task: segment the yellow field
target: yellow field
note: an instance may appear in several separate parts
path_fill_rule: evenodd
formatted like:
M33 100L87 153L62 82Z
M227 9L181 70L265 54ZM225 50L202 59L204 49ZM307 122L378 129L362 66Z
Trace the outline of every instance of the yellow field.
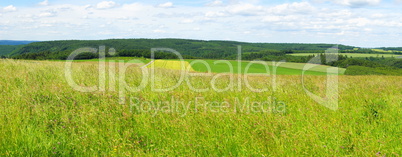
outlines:
M189 71L194 71L194 70L188 62L184 61L180 61L162 60L156 60L149 65L145 67L152 68L161 68L165 69L180 70L188 70L186 69L190 68Z
M400 51L389 50L377 49L370 49L377 52L385 53L389 53L400 52Z

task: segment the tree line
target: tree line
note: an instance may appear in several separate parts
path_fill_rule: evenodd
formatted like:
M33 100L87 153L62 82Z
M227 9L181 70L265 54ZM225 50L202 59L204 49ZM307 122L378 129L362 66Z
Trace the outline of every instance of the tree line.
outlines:
M50 51L42 51L44 52L34 53L27 53L11 57L13 59L20 59L41 60L64 60L68 59L68 58L71 53L70 51L54 52L54 53ZM109 55L106 51L106 56L104 57L134 57L147 58L151 58L152 54L150 50L120 50L122 51L118 51L115 55ZM157 51L158 52L154 52L154 59L178 59L178 56L174 54L169 52ZM100 57L98 53L88 52L83 52L78 55L73 59L77 60L94 59ZM189 56L183 56L188 59L192 59L195 57Z

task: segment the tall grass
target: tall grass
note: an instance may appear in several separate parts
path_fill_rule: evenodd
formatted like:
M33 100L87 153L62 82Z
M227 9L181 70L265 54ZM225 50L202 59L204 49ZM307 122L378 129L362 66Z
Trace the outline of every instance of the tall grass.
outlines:
M236 80L232 90L218 92L211 90L204 92L195 92L185 83L173 90L165 92L154 92L150 84L138 92L126 92L125 104L120 104L119 82L106 81L106 90L86 93L75 91L69 86L64 77L64 62L44 62L0 60L0 156L134 156L155 155L178 156L294 156L298 155L319 156L366 156L383 155L392 156L402 155L402 147L400 141L402 134L402 84L402 77L390 76L339 76L340 89L339 110L333 111L317 104L303 92L301 76L291 75L278 75L275 88L271 77L249 77L250 85L256 88L268 87L267 91L258 94L246 88L244 80L240 90ZM98 85L98 64L73 63L73 78L78 84L87 86ZM179 77L177 71L156 69L154 88L167 87L175 84ZM254 112L246 108L252 103L243 103L247 98L251 102L283 102L287 107L278 109L274 107L268 112ZM319 95L324 92L325 76L305 76L305 86ZM128 85L135 86L140 84L141 70L133 65L127 70L125 80ZM188 81L196 88L212 88L210 83L214 76L192 76ZM230 76L220 76L215 83L216 88L223 89L230 83ZM177 101L190 104L188 108L182 105L175 109L169 108L169 104L162 101ZM157 106L145 105L139 108L129 104L133 99L135 103L159 104L161 111L155 114ZM108 67L115 67L115 74L107 75L107 81L115 75L118 79L118 65ZM234 113L238 99L245 105ZM221 107L210 102L226 102ZM193 104L198 97L200 102Z

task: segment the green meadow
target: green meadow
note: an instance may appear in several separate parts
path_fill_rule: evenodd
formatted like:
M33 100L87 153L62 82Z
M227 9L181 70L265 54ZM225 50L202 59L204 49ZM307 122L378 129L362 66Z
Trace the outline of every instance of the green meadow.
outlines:
M95 62L74 62L71 67L71 77L77 85L84 87L98 86L95 90L84 92L76 90L66 78L65 62L44 61L0 60L0 156L400 156L402 151L400 139L402 135L402 95L401 76L338 76L339 99L338 110L331 110L319 104L304 91L307 90L321 97L325 97L327 75L295 75L296 71L269 77L234 74L234 83L230 76L218 76L198 75L187 76L184 82L175 88L165 91L154 90L172 87L178 82L181 72L177 70L155 69L154 75L146 75L148 69L133 65L124 70L117 66L124 63L107 63L104 84L99 76L99 64ZM214 68L216 72L227 72L223 64L213 64L222 67ZM202 65L193 65L194 69L202 71ZM256 63L253 72L261 72ZM253 88L266 89L256 93ZM148 83L141 87L142 82ZM206 61L212 65L213 61ZM246 65L242 63L241 68Z
M303 69L306 64L300 63L273 62L258 61L254 62L250 61L241 61L241 62L230 60L229 61L225 60L204 60L200 61L194 60L188 60L194 70L200 72L208 72L209 70L214 73L231 73L240 74L255 73L260 74L293 75L302 75ZM314 67L310 69L306 69L304 74L309 75L326 75L326 69L331 67L329 66L317 65L313 65ZM345 69L339 67L339 74L344 74Z

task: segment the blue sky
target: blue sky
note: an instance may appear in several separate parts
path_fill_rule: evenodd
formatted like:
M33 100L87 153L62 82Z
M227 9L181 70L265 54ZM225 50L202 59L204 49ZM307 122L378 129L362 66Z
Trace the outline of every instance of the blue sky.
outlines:
M13 1L0 1L0 39L17 40L53 40L82 39L86 40L97 39L124 38L182 38L212 40L231 40L251 42L300 43L325 43L342 44L366 47L374 47L385 46L402 47L402 10L402 0L287 0L283 1L275 0L266 1L260 0L158 0L141 1L123 0L89 0L85 1L79 0L15 0Z
M176 0L172 1L166 0L149 0L145 1L125 0L115 0L115 2L122 3L131 3L138 2L160 4L160 3L173 2L176 4L185 5L197 5L202 4L200 5L207 3L212 1L206 0L191 0L193 1L185 0ZM5 6L9 5L22 6L30 6L35 5L43 1L39 0L14 0L12 1L0 1L0 5ZM93 2L100 2L96 0L88 0L84 1L80 0L50 0L49 2L57 4L58 3L81 4L85 4ZM297 0L271 0L269 1L259 1L258 3L274 4L276 3L278 4L280 3L293 2Z

